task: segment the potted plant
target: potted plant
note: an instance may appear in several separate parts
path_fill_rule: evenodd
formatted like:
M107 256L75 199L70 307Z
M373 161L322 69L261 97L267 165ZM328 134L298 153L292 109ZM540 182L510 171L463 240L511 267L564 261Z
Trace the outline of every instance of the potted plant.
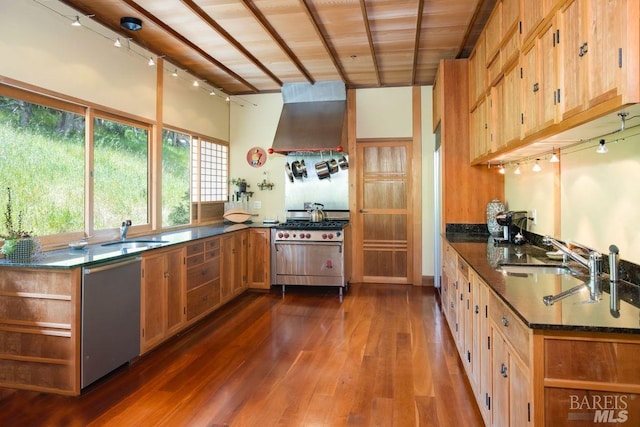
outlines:
M238 188L238 192L242 194L242 193L246 193L249 186L244 178L232 178L228 181L232 184L237 186Z
M32 232L24 229L22 223L23 211L18 212L17 223L14 224L12 200L11 195L11 189L7 187L7 201L4 214L4 225L7 233L0 236L5 240L0 251L9 260L16 262L28 262L34 254L38 246L36 240L32 237Z

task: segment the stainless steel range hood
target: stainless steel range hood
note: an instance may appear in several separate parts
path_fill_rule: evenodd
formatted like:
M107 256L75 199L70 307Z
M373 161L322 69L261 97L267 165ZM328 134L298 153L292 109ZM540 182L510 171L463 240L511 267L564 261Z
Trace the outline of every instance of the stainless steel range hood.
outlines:
M344 83L340 81L310 83L289 83L283 85L282 92L284 104L272 146L270 152L282 153L299 152L346 151L347 145L347 116L346 89Z

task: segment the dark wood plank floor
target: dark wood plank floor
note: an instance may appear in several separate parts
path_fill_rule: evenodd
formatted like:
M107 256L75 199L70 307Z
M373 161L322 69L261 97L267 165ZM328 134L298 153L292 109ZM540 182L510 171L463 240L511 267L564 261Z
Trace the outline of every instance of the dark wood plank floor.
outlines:
M482 426L481 419L432 288L391 285L353 285L341 304L336 289L293 289L283 297L278 293L247 292L190 330L145 356L85 389L80 397L68 397L0 388L0 426L226 426Z

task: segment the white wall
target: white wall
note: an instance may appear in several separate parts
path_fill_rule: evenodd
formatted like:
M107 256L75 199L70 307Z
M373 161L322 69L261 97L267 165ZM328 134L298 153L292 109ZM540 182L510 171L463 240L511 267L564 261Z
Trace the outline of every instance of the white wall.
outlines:
M262 208L253 210L260 215L253 221L261 221L265 219L275 219L284 220L286 211L284 207L285 169L286 156L281 154L274 154L268 155L266 163L260 167L256 168L249 165L246 158L247 152L254 147L260 147L266 151L272 146L273 141L283 103L281 93L274 94L252 95L244 96L231 104L230 137L230 178L245 178L250 185L249 190L254 192L251 202L253 208L254 202L261 202ZM266 178L275 184L273 190L259 190L256 184Z
M70 97L114 109L156 122L156 66L149 66L146 61L152 55L136 44L129 44L121 38L122 48L113 47L113 43L117 35L88 18L81 17L82 27L72 27L70 17L78 15L76 11L55 0L49 0L39 3L28 0L11 1L0 0L0 75ZM229 139L229 107L223 97L212 96L203 88L198 89L191 86L192 80L185 75L174 79L165 70L164 119L166 123L194 131L226 141ZM167 64L171 71L175 68Z
M586 245L607 254L610 244L619 246L621 258L636 263L640 263L640 192L637 187L640 180L640 138L638 129L626 129L621 141L607 144L610 151L606 154L595 154L597 142L589 143L565 150L561 156L560 179L560 235L556 237L566 241L572 241ZM519 177L508 171L505 181L505 196L510 209L525 210L537 209L538 223L532 230L538 234L553 234L554 209L553 200L553 175L549 162L542 162L543 172L536 174L530 171L531 163L522 168L523 174Z
M434 202L435 192L434 163L435 135L432 130L433 128L433 119L432 86L423 86L421 90L422 156L422 272L423 276L434 276L434 253L435 221Z
M407 87L399 88L367 89L356 90L356 138L389 138L412 137L412 89Z

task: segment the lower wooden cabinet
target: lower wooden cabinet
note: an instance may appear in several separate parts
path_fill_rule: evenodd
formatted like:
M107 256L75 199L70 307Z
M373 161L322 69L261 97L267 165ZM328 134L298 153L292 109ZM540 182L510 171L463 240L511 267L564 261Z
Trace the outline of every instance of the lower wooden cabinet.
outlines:
M220 304L220 274L221 270L220 259L220 237L214 237L198 241L187 245L186 252L186 265L187 269L186 292L187 301L186 305L187 321L191 321L200 317L208 313Z
M248 277L248 287L255 289L270 289L271 284L270 271L270 253L271 231L269 228L251 228L248 233L247 261L248 269L247 273Z
M221 301L225 302L234 296L247 289L247 239L248 231L244 230L223 235L221 238L221 282L220 289Z
M158 250L150 251L143 254L142 263L141 312L141 353L148 351L176 332L180 330L186 320L185 314L184 271L184 246L176 249Z

